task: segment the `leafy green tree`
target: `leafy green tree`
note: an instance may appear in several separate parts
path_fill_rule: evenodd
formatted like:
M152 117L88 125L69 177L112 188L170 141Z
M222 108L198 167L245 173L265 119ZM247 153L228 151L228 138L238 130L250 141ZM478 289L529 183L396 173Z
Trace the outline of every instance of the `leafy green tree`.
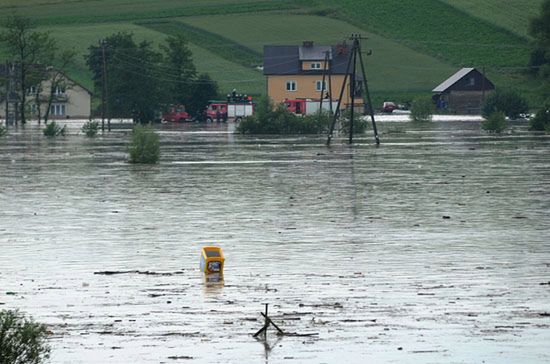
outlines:
M199 115L205 108L208 104L209 100L217 99L219 92L217 83L207 74L200 74L194 82L192 87L193 91L189 98L184 102L187 106L187 111L192 115Z
M164 56L162 69L164 73L169 79L166 86L169 91L168 95L169 102L175 104L186 104L194 93L193 82L196 76L196 70L192 60L192 53L187 46L187 42L185 38L181 36L171 36L166 39L166 45L162 44L160 48L164 51Z
M39 364L49 357L50 348L47 342L47 329L45 325L34 322L32 319L27 319L24 315L17 311L7 310L2 310L0 313L0 363L5 364Z
M56 49L55 41L46 33L34 31L34 27L30 19L16 15L10 15L4 21L2 25L5 29L0 35L0 42L4 47L9 56L16 65L16 69L18 81L19 107L19 113L22 123L25 124L26 120L27 95L29 87L35 85L37 81L41 79L42 68L36 65L44 64L44 61L53 58L52 54Z
M503 131L508 127L505 117L504 113L500 111L496 111L489 115L487 119L483 120L481 124L481 128L489 132L500 134Z
M86 56L86 62L92 72L94 84L98 90L102 90L103 82L103 56L105 56L107 103L108 107L107 112L108 118L115 117L131 117L137 122L145 123L154 119L155 111L159 109L161 103L164 98L162 72L160 68L162 61L162 54L153 50L150 42L142 42L138 44L134 41L132 33L120 32L107 37L97 45L89 46L89 52Z
M529 108L528 104L525 98L520 95L516 90L510 89L497 89L487 96L481 110L483 117L487 119L491 114L498 111L502 112L511 119L517 119L520 115L528 112Z
M74 64L76 53L73 49L67 49L59 53L55 52L52 56L51 63L55 65L54 67L47 67L45 74L49 84L48 95L46 98L46 105L44 117L44 121L47 125L49 119L50 111L52 103L56 100L57 97L56 90L67 90L72 86L68 81L66 77L69 68ZM37 92L35 101L39 115L38 116L38 120L40 124L40 117L41 103L40 92Z
M543 84L541 88L541 93L547 100L550 99L550 0L545 0L542 5L541 12L539 16L531 20L530 27L530 34L535 40L534 49L531 54L530 65L541 80Z
M434 105L432 99L429 97L419 97L412 101L411 112L410 117L411 121L418 122L428 122L432 120L432 116L434 111Z
M545 131L550 134L550 101L547 101L530 121L530 125L529 129L535 131Z

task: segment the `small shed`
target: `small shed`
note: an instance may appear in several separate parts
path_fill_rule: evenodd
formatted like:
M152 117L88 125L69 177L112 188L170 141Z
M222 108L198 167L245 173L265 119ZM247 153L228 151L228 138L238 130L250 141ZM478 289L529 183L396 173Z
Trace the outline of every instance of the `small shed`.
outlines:
M458 114L480 114L482 105L487 95L495 89L494 84L475 68L463 68L432 90L433 94L433 99L436 104L438 109L445 109Z

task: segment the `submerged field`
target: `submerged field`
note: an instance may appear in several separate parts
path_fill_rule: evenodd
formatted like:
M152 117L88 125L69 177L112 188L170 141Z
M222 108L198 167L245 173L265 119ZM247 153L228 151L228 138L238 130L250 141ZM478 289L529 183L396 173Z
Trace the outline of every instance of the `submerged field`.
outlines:
M128 132L118 131L90 140L70 129L70 136L50 141L32 124L14 131L0 140L0 248L3 252L0 273L0 308L22 310L50 326L53 363L77 364L186 362L215 363L269 362L310 363L366 363L548 363L550 334L549 290L550 246L548 136L528 133L524 123L514 124L514 132L498 137L482 133L477 122L452 121L417 125L379 122L382 144L376 149L371 133L356 137L352 148L339 138L327 149L324 137L245 137L231 133L232 124L169 124L160 126L161 160L157 166L137 166L126 163ZM200 247L213 244L223 247L226 259L224 281L206 280L198 270ZM273 321L288 333L317 333L311 337L279 337L270 329L266 342L251 337L263 324L263 303L269 303Z

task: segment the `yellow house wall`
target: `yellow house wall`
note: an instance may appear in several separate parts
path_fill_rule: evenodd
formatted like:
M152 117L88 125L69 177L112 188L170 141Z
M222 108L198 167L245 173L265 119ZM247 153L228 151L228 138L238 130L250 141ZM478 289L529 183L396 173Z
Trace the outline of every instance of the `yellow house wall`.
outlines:
M321 93L316 90L316 81L322 81L322 75L271 75L267 77L267 92L269 97L277 104L282 102L286 99L319 99ZM344 75L332 75L331 80L332 85L331 90L332 99L337 101L344 79ZM343 102L346 106L351 102L349 77L344 91ZM296 91L286 91L286 81L296 81ZM362 98L356 98L356 106L363 103ZM328 76L325 81L328 89L329 85Z

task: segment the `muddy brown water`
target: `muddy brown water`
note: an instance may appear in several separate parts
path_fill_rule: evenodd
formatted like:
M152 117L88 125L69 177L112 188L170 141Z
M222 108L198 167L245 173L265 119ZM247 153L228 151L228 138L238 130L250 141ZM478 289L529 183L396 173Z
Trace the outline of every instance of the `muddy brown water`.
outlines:
M0 309L19 309L50 326L52 350L50 363L170 363L174 362L275 363L367 363L550 363L550 137L528 133L524 124L515 125L512 133L498 137L480 132L478 122L439 122L424 126L396 123L381 123L382 146L374 147L370 133L360 137L351 148L340 138L328 149L322 137L248 137L232 134L233 125L159 125L162 148L161 163L152 167L126 164L127 132L118 130L94 139L85 139L74 127L68 137L48 141L36 126L14 130L0 141ZM222 246L227 260L223 282L207 282L198 269L200 248L211 243ZM273 320L286 332L319 334L311 337L279 337L270 328L266 342L251 337L262 325L263 303L269 303ZM107 271L127 271L120 274L93 274Z

